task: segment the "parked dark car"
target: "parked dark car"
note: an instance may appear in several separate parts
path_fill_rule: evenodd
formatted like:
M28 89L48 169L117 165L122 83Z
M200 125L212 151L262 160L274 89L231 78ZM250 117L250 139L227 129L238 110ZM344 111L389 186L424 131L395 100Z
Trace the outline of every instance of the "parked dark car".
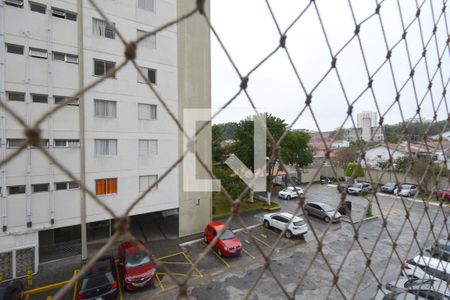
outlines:
M341 214L332 207L324 203L318 202L307 202L309 203L305 203L304 207L305 213L316 216L325 220L325 222L330 222L331 219L334 222L340 222L341 220Z
M384 193L393 194L395 189L397 188L397 184L394 182L387 182L381 187L380 191Z
M431 255L434 257L449 261L450 255L450 241L447 239L441 239L431 245Z
M13 280L1 286L0 287L0 300L18 300L23 299L23 295L24 287L21 281L17 280Z
M112 256L104 256L98 260L88 272L88 273L83 276L78 283L77 299L116 299L118 295L118 282L114 259Z

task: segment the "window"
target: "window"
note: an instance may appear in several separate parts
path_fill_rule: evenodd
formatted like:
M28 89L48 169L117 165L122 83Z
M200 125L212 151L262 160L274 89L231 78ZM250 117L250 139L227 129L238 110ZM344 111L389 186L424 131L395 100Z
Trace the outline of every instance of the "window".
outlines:
M146 156L157 155L158 153L158 140L154 139L150 139L148 140L139 140L139 155L142 156Z
M156 49L156 33L155 34L148 36L139 44L145 47ZM137 36L138 38L146 34L147 34L147 32L142 30L137 30Z
M19 194L25 194L26 192L26 186L24 185L18 185L16 186L9 186L7 187L9 196L10 195Z
M22 9L23 5L23 0L5 0L5 4L17 7L21 7Z
M153 12L154 12L155 8L154 7L154 0L138 0L138 8Z
M111 194L117 193L117 178L109 178L107 179L99 179L95 181L96 185L96 195L100 195Z
M139 191L141 192L145 191L158 180L158 175L147 175L145 176L139 176ZM157 189L157 185L153 187L152 191Z
M94 75L99 76L105 75L108 71L114 68L115 68L115 62L106 61L94 59ZM114 77L114 73L112 76Z
M56 182L55 185L55 190L65 190L78 189L79 187L78 183L71 181L67 182Z
M25 100L25 93L19 92L15 92L9 91L7 92L8 100L11 101L17 101L24 102Z
M31 2L29 2L31 11L36 12L43 14L46 14L46 7L45 5Z
M53 60L58 61L63 61L69 63L78 64L78 57L77 55L67 54L59 52L53 52Z
M48 148L49 146L49 139L41 139L40 142L41 146L45 148ZM34 147L33 145L32 147Z
M79 140L71 139L55 139L54 142L54 147L59 148L79 148L80 146L80 142Z
M55 104L59 104L65 101L68 97L64 96L54 96L54 102ZM79 99L77 98L71 102L66 105L73 106L79 106Z
M156 105L148 104L143 104L139 103L138 106L138 119L143 120L156 120L157 118L157 107Z
M147 68L142 67L141 69L143 73L147 76L148 81L153 84L156 84L156 71L155 69ZM138 72L138 82L143 83L147 82L142 78L140 74Z
M108 117L115 118L116 116L116 101L101 100L95 99L94 100L95 116Z
M111 39L115 39L115 36L114 27L109 26L106 22L106 21L94 18L93 19L93 35L100 36ZM115 26L115 24L112 25Z
M7 52L9 53L23 55L24 53L24 46L19 45L7 44L6 43Z
M77 15L76 14L71 12L62 10L57 8L52 7L52 16L59 18L64 19L75 21L76 21L77 17L76 19Z
M31 95L32 97L32 102L37 103L48 103L48 95L38 94L33 94Z
M47 59L48 55L48 54L47 50L43 49L33 48L29 48L29 55L33 57L45 59Z
M95 139L95 154L98 155L117 155L117 140L111 139Z
M19 148L26 144L26 140L24 139L7 139L7 148Z
M49 183L44 183L42 184L33 184L31 185L32 191L32 193L43 192L48 192L49 190Z

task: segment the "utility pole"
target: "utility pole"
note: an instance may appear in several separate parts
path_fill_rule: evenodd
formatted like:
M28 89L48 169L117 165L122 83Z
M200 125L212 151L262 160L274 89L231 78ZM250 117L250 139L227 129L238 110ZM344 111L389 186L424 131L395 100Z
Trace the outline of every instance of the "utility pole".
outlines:
M79 95L79 124L80 146L80 181L84 187L86 182L85 167L85 111L84 94ZM78 8L78 54L79 58L78 71L78 86L81 91L84 87L84 51L83 28L83 0L77 0ZM86 193L84 189L80 189L80 214L81 236L81 257L84 262L87 258L87 242L86 219Z

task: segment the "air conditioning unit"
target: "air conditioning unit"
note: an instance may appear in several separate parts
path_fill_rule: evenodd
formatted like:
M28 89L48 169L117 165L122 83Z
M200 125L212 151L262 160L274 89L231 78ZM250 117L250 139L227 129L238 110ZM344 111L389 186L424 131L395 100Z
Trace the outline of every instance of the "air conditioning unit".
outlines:
M5 2L6 4L18 7L23 7L23 0L5 0Z

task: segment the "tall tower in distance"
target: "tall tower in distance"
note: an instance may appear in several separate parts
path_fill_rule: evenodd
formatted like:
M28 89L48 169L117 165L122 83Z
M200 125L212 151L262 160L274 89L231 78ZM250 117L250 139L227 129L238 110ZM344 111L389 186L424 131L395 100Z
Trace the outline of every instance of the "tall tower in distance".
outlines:
M361 134L361 138L366 141L371 141L372 139L372 127L376 127L377 125L377 114L374 112L367 111L363 111L363 112L357 114L357 127L362 129Z

